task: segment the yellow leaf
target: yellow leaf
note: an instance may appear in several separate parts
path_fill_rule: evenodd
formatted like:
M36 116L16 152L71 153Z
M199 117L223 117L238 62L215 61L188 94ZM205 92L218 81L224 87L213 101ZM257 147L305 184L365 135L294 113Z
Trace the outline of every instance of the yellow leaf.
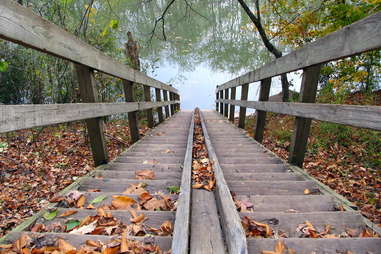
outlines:
M127 209L131 207L132 205L136 203L136 202L133 198L126 196L113 196L112 205L114 208L119 209Z

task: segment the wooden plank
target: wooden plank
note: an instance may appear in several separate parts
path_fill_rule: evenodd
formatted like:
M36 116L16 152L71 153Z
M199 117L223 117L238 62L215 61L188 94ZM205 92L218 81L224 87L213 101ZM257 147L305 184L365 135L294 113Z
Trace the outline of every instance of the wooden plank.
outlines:
M170 116L169 107L167 104L164 108L165 110L165 114L166 118L169 118ZM163 99L164 101L168 101L168 91L164 90L163 91Z
M130 132L130 136L132 143L134 143L139 140L140 136L139 133L138 120L137 111L131 111L133 112L128 112L128 123ZM128 102L133 102L135 101L134 88L134 83L130 81L124 80L123 81L123 85L125 97L125 101Z
M234 123L235 107L234 105L230 105L230 111L229 120ZM234 87L230 89L232 90L231 91L230 100L235 100L236 96L236 88Z
M233 254L246 254L248 253L245 233L241 223L241 220L236 209L235 205L218 160L218 158L212 144L209 136L207 130L202 113L200 112L201 123L206 145L208 152L209 158L212 163L216 180L216 187L215 194L218 207L219 213L221 217L221 223L225 238L226 243L228 248L228 253Z
M218 90L223 90L228 88L235 87L248 83L252 83L261 80L301 69L318 64L325 63L334 60L339 59L369 51L381 48L381 12L378 12L328 35L320 39L271 62L256 70L247 73L241 76L229 81L218 87Z
M0 133L36 127L48 125L68 122L93 118L135 111L140 111L145 109L168 105L176 102L169 101L165 102L141 102L119 103L84 103L62 104L43 104L21 105L0 105Z
M95 166L99 166L108 162L108 156L104 133L104 123L103 118L100 117L96 118L92 118L86 120L87 129L93 158ZM75 67L79 84L81 100L86 103L94 103L99 101L98 94L96 87L96 83L93 71L89 67L81 65L76 65Z
M153 128L154 126L153 112L152 108L150 108L145 111L147 120L147 124L149 128ZM151 90L149 86L145 86L144 84L143 89L144 95L144 99L146 102L150 102L151 100Z
M192 171L192 151L193 145L194 123L194 113L192 113L192 117L190 126L188 134L187 145L183 167L181 180L180 191L177 208L173 234L172 247L172 253L184 254L188 253L189 246L190 230L191 206L191 187L192 177L191 179Z
M178 90L150 77L139 71L134 70L123 64L116 61L90 45L82 41L72 34L37 15L31 11L31 8L24 7L11 0L2 0L0 4L1 5L0 28L0 38L14 42L67 60L87 66L91 68L116 77L157 88L169 90L177 94Z
M175 113L175 108L173 104L171 104L170 107L170 113L172 117ZM171 92L169 92L169 96L170 100L174 100L174 94Z
M220 114L223 115L223 104L224 103L220 102L219 109ZM224 98L223 95L223 90L222 90L218 93L220 93L219 96L220 98Z
M288 162L292 164L303 168L304 157L308 141L309 134L310 132L311 120L310 118L296 117L294 124L294 129L290 147ZM321 67L321 65L317 65L315 66L309 67L304 70L299 98L299 101L305 103L314 103L316 99L317 90Z
M349 125L357 127L372 129L377 130L381 130L381 106L366 106L350 105L328 104L297 103L269 102L247 101L229 100L228 103L233 104L237 106L251 108L265 111L302 117L323 121ZM218 100L223 102L226 100Z
M238 127L244 129L245 127L246 108L246 107L241 106L240 108L239 117ZM241 95L241 101L247 101L248 96L249 84L245 84L242 86Z
M162 107L158 107L157 110L159 123L163 122L164 120L163 113L163 109ZM155 88L156 101L159 102L161 101L161 90L157 88Z
M216 111L219 112L219 103L217 101L219 98L219 92L214 93L216 94Z
M192 192L191 232L190 241L190 254L224 254L226 253L223 234L219 219L219 215L215 198L213 192L209 192L205 190L193 189Z
M230 104L226 103L224 105L224 116L227 117L228 117L229 111L228 113L229 105ZM225 99L229 99L229 89L225 89L224 92Z
M254 139L261 143L263 139L264 129L265 131L266 117L266 111L258 110L256 112L256 121ZM261 82L259 98L259 101L268 101L269 97L270 90L271 84L271 78L267 78L269 79L262 80Z

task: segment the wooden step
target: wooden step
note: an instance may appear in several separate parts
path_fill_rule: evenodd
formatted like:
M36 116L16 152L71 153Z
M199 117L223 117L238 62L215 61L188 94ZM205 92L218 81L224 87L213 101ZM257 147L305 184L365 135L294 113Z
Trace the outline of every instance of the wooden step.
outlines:
M181 164L171 164L163 163L151 165L151 164L132 163L128 163L114 162L116 163L111 163L108 170L132 171L147 169L148 169L152 170L156 172L161 171L177 171L181 172Z
M226 180L229 181L304 181L305 179L298 175L289 173L287 172L278 172L276 173L238 173L240 174L234 173L225 173L224 175Z
M136 179L136 174L135 172L139 170L134 171L130 171L110 170L100 170L102 171L97 171L95 174L97 178L100 177L107 178L124 179L128 178L129 179ZM156 172L154 170L155 174L155 179L158 180L174 179L179 180L181 177L181 172L177 171L173 171L161 172L162 171Z
M179 164L183 162L184 161L184 157L179 157L161 156L133 157L127 156L123 156L116 159L115 158L115 162L127 163L131 163L150 164L154 163L155 164L167 163L174 164Z
M225 172L223 173L227 172L227 174L232 173L247 173L254 172L252 173L269 172L285 172L289 170L289 169L286 165L282 164L277 164L269 163L267 164L240 164L239 166L232 164L220 164L222 169Z

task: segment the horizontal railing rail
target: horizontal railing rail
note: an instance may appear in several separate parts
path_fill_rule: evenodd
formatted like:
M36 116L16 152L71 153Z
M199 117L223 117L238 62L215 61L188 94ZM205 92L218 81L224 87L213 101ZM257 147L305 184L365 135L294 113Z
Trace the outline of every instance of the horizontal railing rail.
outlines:
M131 68L113 59L87 43L82 41L67 31L35 14L30 8L26 8L12 0L1 0L0 5L0 38L9 41L73 62L77 75L81 100L81 104L54 104L32 105L0 105L0 133L35 127L79 120L85 120L87 127L95 165L97 166L108 162L108 156L105 141L103 116L124 113L128 113L128 118L131 141L136 142L140 137L138 125L137 111L145 110L147 119L148 127L154 127L153 108L157 108L158 119L160 124L164 120L163 107L168 118L180 109L180 97L178 89L154 79L139 71ZM126 103L99 103L98 93L94 75L95 71L110 75L122 80ZM144 93L144 102L137 102L133 92L136 85L142 85ZM156 102L151 102L151 88L155 88Z
M133 69L124 64L118 62L111 58L92 46L82 41L72 34L52 23L35 14L28 8L22 6L11 0L2 0L0 4L0 38L19 44L83 65L112 76L156 88L164 89L177 94L178 90L170 86L152 78L141 72Z
M24 129L75 121L107 116L109 115L125 113L144 110L152 108L161 107L177 103L180 101L167 101L165 102L140 102L118 103L79 103L57 104L41 104L19 105L0 105L0 133Z
M369 106L326 104L315 104L320 73L322 64L335 60L363 53L381 48L381 11L315 41L307 46L296 50L261 67L216 87L216 111L234 121L235 106L240 106L238 125L241 129L245 127L246 108L256 109L256 120L254 138L262 143L266 121L266 112L271 112L295 116L295 127L291 142L289 154L289 162L302 167L309 136L312 119L329 122L376 130L381 130L381 106ZM303 69L303 74L298 103L274 102L268 102L272 78L287 73ZM259 101L247 101L250 83L260 81ZM236 100L236 89L241 85L241 100Z
M219 99L217 102L264 111L295 116L313 119L323 121L341 124L350 125L355 127L366 128L377 130L381 130L381 107L377 106L361 106L351 105L329 104L298 103L267 102L259 101L247 101L231 100Z
M381 48L381 11L370 16L319 39L312 43L302 48L296 50L261 67L229 81L217 87L217 92L228 88L237 87L242 85L259 81L264 79L299 70L313 65L320 64L358 54L368 51Z

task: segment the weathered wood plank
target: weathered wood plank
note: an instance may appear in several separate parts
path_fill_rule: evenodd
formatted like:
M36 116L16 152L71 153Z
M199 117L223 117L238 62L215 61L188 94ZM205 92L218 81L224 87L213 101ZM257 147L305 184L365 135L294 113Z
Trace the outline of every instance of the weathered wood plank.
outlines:
M220 102L219 108L219 112L222 116L223 112L223 104L224 103ZM219 96L221 99L224 98L223 95L223 91L222 89L219 93Z
M219 98L219 92L214 93L216 94L216 111L219 112L219 103L217 101Z
M202 113L200 112L201 123L206 145L208 152L209 158L212 163L216 180L216 187L215 194L220 216L221 216L221 225L223 225L222 229L224 233L225 239L228 249L228 253L233 254L248 254L246 236L243 228L241 222L241 220L236 209L234 202L227 184L226 182L215 151L211 142L205 123Z
M266 111L258 110L256 112L256 121L254 138L259 142L262 142L265 128L266 120ZM262 80L261 82L259 98L259 101L268 101L269 97L270 90L271 84L271 78L267 78L269 79Z
M147 108L149 109L146 109L147 124L149 128L153 128L154 127L154 123L153 112L152 108ZM143 86L144 100L147 102L151 102L151 90L149 86L145 86L145 85Z
M311 120L310 118L296 117L294 124L294 129L290 147L289 156L288 162L292 164L303 168L303 163L309 135L310 132ZM316 99L317 90L321 67L321 65L317 65L304 69L301 87L299 98L299 101L303 103L314 103Z
M191 207L191 193L192 158L193 137L194 131L194 114L193 112L189 130L187 142L187 147L185 155L181 180L180 191L178 202L174 227L172 246L172 252L180 254L187 254L189 247L190 229Z
M128 112L128 120L129 124L130 136L131 140L133 143L139 140L140 136L139 133L138 120L137 115L137 111L131 111L133 112ZM130 81L124 80L123 81L123 85L125 97L125 101L128 102L133 102L135 101L134 88L134 83Z
M244 129L245 127L246 108L247 107L242 106L240 107L239 118L238 127ZM241 101L247 101L248 96L249 84L245 84L242 86L241 95Z
M311 66L354 55L359 54L364 52L381 48L381 12L378 12L328 35L304 47L294 51L265 65L258 69L247 73L221 85L216 89L221 90L258 81Z
M159 123L163 122L164 119L163 114L163 109L162 107L158 107L157 110ZM159 102L161 101L161 90L157 88L155 88L156 101Z
M110 115L143 110L149 108L153 108L161 106L169 105L177 102L170 101L165 102L141 102L119 103L85 103L63 104L42 104L20 105L0 105L0 133L35 127L54 124L100 117Z
M381 106L361 106L353 105L325 104L299 103L268 102L248 101L228 100L227 103L236 105L236 106L252 108L265 111L296 116L314 119L315 120L330 122L377 130L381 130ZM226 100L218 100L223 102Z
M11 0L2 0L0 4L1 5L0 16L0 38L14 42L64 59L90 67L94 69L113 76L138 83L161 89L166 89L175 93L178 93L177 89L173 88L142 73L114 60L100 51L88 44L82 41L70 33L50 22L32 12L30 8L24 7Z
M97 118L87 119L86 122L91 149L94 162L95 166L99 166L108 162L108 156L104 133L104 123L103 118L99 117ZM98 94L96 87L96 83L93 71L89 67L77 64L75 67L79 84L81 100L86 103L94 103L99 101Z
M235 105L234 107L234 105L230 105L229 120L234 123ZM236 88L234 87L232 88L231 89L230 100L235 100L236 96Z
M166 118L169 118L170 116L169 107L167 104L164 108L165 110L165 114ZM163 99L164 101L168 101L168 91L164 90L163 91Z
M229 106L229 104L225 103L224 106L224 116L227 117L228 117L228 113L230 112L228 112ZM224 92L225 99L229 99L229 89L225 89Z

